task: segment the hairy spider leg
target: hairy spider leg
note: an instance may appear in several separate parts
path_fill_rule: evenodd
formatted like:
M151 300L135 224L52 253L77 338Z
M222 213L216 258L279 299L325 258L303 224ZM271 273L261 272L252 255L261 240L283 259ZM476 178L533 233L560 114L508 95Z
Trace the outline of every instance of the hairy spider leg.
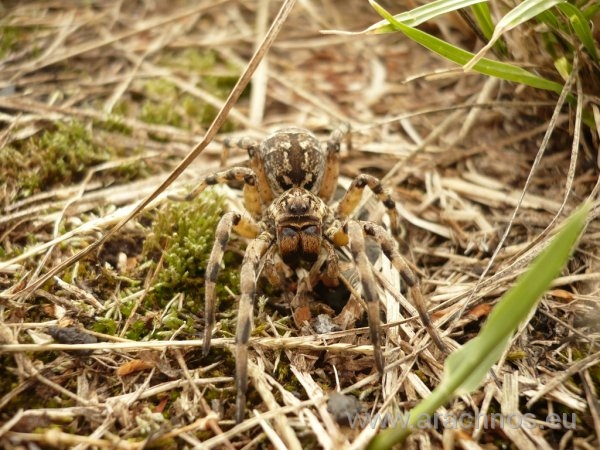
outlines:
M210 348L211 339L215 321L216 299L216 282L226 246L230 238L232 231L241 236L248 238L256 238L260 230L258 225L253 221L236 212L227 212L221 218L217 226L215 233L215 239L208 262L205 275L205 324L203 346L203 353L205 357L208 353Z
M236 423L242 423L244 415L248 382L248 342L251 334L252 326L254 300L256 289L257 272L260 261L274 241L274 237L269 232L262 232L258 237L250 242L247 248L242 264L240 278L240 285L241 295L239 305L235 339L236 351Z
M362 286L363 296L366 302L371 343L374 349L374 357L377 370L382 374L384 370L384 359L381 347L381 342L380 338L381 334L380 318L379 297L374 276L371 265L366 254L366 248L362 225L351 219L347 224L350 250L352 257L356 264L360 280Z
M385 207L390 218L392 234L398 239L400 236L400 222L395 203L390 196L384 189L381 183L376 177L366 174L359 174L352 182L349 188L339 203L337 209L337 217L342 221L350 216L356 208L361 200L364 188L368 186L378 199Z
M332 132L327 142L327 152L325 164L325 168L318 196L326 202L328 202L332 200L338 184L340 160L340 152L341 142L344 136L345 132L343 129L339 128Z
M236 181L244 183L243 193L244 197L244 208L256 219L260 218L262 210L261 199L257 187L257 178L255 173L252 169L243 167L233 167L233 168L211 174L203 178L193 190L184 197L171 196L176 200L181 200L188 201L193 199L205 190L209 186L220 184L224 184L231 181Z
M366 236L370 236L375 239L385 255L400 274L408 287L411 299L419 314L421 320L435 344L442 351L447 353L447 348L430 320L422 294L419 281L404 259L399 252L397 243L386 231L382 226L369 222L361 221L359 222Z
M260 143L249 137L243 137L236 142L232 142L228 139L224 141L225 146L230 147L235 145L239 148L247 151L249 156L249 163L256 176L256 187L263 205L267 205L270 204L274 197L265 172L263 163L260 157Z

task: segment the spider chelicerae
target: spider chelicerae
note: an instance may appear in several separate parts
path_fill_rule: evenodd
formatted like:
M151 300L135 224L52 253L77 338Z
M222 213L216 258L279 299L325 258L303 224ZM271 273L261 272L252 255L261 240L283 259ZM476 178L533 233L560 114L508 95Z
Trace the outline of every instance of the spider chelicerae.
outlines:
M195 197L208 186L234 181L243 182L244 205L250 216L233 211L224 214L217 225L214 245L207 265L205 283L205 310L204 355L208 353L215 321L216 280L225 249L232 232L250 239L241 267L240 296L235 338L236 380L236 419L237 423L243 421L247 389L248 345L253 323L253 309L258 279L265 262L283 264L289 270L308 270L335 284L341 276L336 248L347 247L355 264L367 309L367 314L376 367L381 374L384 369L384 357L382 352L379 298L373 270L366 253L365 236L372 238L401 275L407 286L412 300L426 326L430 328L418 280L399 252L396 240L380 224L350 218L361 199L364 188L368 187L385 207L390 218L392 234L398 235L399 221L395 203L377 178L366 174L359 174L336 205L331 204L338 183L341 142L344 134L340 128L332 133L325 146L309 131L298 128L287 128L274 132L261 142L248 138L241 139L236 146L248 150L250 167L236 167L206 176L184 199L189 200ZM442 342L434 336L437 345L443 347Z

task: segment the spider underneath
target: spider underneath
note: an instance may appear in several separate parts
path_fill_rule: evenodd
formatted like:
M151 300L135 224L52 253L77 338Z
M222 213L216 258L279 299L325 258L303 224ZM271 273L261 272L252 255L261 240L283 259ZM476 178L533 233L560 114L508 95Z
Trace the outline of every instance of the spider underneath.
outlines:
M325 274L326 278L335 283L340 276L336 248L347 247L350 251L359 276L363 296L366 303L370 334L377 371L384 373L384 359L381 347L381 333L378 292L373 270L365 251L365 236L373 238L407 284L412 300L426 326L430 327L418 280L399 252L397 242L381 225L368 221L356 220L350 217L360 202L364 188L368 187L385 207L390 218L392 234L398 235L399 221L395 203L377 178L363 173L356 177L337 205L330 204L338 183L341 143L344 133L338 129L332 133L325 146L309 131L298 128L287 128L274 132L261 142L248 138L242 139L236 144L249 152L249 167L236 167L207 176L185 197L186 201L194 198L208 186L236 180L243 183L244 206L251 217L232 211L224 214L216 227L215 242L206 268L204 354L208 353L215 321L216 280L225 249L232 232L250 239L241 267L240 286L241 291L235 338L236 378L236 422L241 422L244 417L247 387L248 345L253 323L253 307L261 263L266 259L277 258L290 269L315 269ZM437 345L443 349L442 342L434 337Z

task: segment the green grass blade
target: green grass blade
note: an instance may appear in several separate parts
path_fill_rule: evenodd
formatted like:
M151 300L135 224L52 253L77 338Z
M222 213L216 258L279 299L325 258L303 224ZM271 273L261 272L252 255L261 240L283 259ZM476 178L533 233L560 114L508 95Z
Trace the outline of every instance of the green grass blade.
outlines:
M525 0L509 12L498 22L494 34L500 34L516 27L558 4L566 2L564 0Z
M518 325L526 318L532 308L536 306L539 299L566 263L585 224L590 208L590 204L585 204L569 218L548 246L534 261L529 268L509 291L503 295L500 301L492 311L477 337L447 358L445 365L444 379L460 374L461 383L454 391L459 394L473 391L480 385L489 369L505 349ZM478 370L474 370L478 360L485 362ZM490 354L498 355L495 359L489 358ZM471 367L468 371L464 365Z
M583 10L583 12L587 20L591 20L599 11L600 13L600 3L592 3L592 4Z
M565 31L564 23L561 22L557 16L550 11L545 11L536 16L536 19L538 22L546 24L551 30L558 31Z
M591 208L591 202L587 202L568 218L547 247L533 262L528 269L508 292L504 294L493 310L478 336L448 357L445 364L445 372L440 383L429 396L410 411L408 421L405 426L382 431L369 444L367 449L372 450L388 449L404 440L415 427L422 416L431 417L436 410L458 393L471 391L481 384L490 368L509 344L513 333L521 322L526 319L531 309L536 306L539 299L566 263L580 236Z
M516 27L558 4L566 0L525 0L509 12L497 23L492 36L488 43L465 65L465 70L470 70L496 42L504 33Z
M437 0L405 12L394 16L396 20L408 26L413 27L417 26L438 16L464 8L476 4L485 2L487 0ZM387 20L383 20L374 24L365 30L366 33L379 34L392 32L396 31Z
M389 21L391 26L396 30L401 32L411 39L442 57L462 66L468 62L473 58L474 54L457 47L418 29L412 28L404 24L399 22L388 12L374 1L370 0L371 5L383 18ZM552 91L560 95L562 89L562 85L534 74L522 68L506 63L500 62L485 58L483 58L474 65L473 70L486 75L495 77L509 81L519 83L538 88Z
M586 50L595 62L598 63L598 54L595 41L589 22L589 20L582 11L575 6L569 3L564 3L557 6L559 10L567 16L576 35L583 45Z
M487 2L479 3L470 6L476 21L479 26L481 31L486 39L488 40L492 38L494 27L494 23L490 11L489 6Z

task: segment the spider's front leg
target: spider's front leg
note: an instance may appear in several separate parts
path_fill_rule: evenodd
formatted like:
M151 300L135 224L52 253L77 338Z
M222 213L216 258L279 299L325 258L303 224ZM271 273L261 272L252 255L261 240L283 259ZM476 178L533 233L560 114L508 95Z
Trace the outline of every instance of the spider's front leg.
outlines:
M240 279L240 285L241 295L239 305L235 340L236 348L235 352L236 360L236 423L242 423L244 416L248 378L247 372L248 362L248 342L251 334L252 326L254 300L256 289L259 263L273 242L274 238L269 232L263 232L248 245L242 264Z
M376 177L366 174L359 174L352 182L348 190L338 204L336 217L342 221L349 218L360 202L365 187L368 186L378 199L385 207L390 220L392 233L398 239L401 233L400 222L395 203L391 196L386 191L380 181Z
M263 162L261 159L260 150L260 144L255 139L248 137L244 137L234 142L228 139L224 143L226 148L229 148L235 145L236 146L247 151L249 158L249 165L256 175L257 181L257 190L263 204L269 204L273 199L273 193L267 179Z
M262 204L257 185L257 177L255 173L252 169L243 167L233 167L233 168L215 173L204 177L190 193L183 197L171 195L170 198L179 201L189 201L195 198L209 186L220 184L224 184L231 181L244 182L243 192L244 196L244 207L251 213L254 218L260 218L262 211Z
M442 352L447 353L447 347L443 342L439 334L431 322L422 294L419 281L404 259L399 252L397 243L386 231L382 226L373 223L361 221L360 226L366 235L373 237L380 247L385 255L400 274L402 278L408 287L411 299L419 314L421 320L435 344Z
M366 249L362 226L354 220L350 220L347 224L350 250L357 269L362 286L363 294L367 305L367 309L370 337L374 350L375 363L379 372L383 374L384 368L384 359L381 347L381 332L379 300L375 279L371 265L366 254Z
M259 227L256 223L236 212L228 212L223 215L218 224L215 233L215 239L207 265L205 277L205 325L203 345L203 353L205 357L208 353L210 348L212 333L215 321L216 286L216 282L226 246L230 238L232 230L238 235L249 238L255 238L259 233Z

